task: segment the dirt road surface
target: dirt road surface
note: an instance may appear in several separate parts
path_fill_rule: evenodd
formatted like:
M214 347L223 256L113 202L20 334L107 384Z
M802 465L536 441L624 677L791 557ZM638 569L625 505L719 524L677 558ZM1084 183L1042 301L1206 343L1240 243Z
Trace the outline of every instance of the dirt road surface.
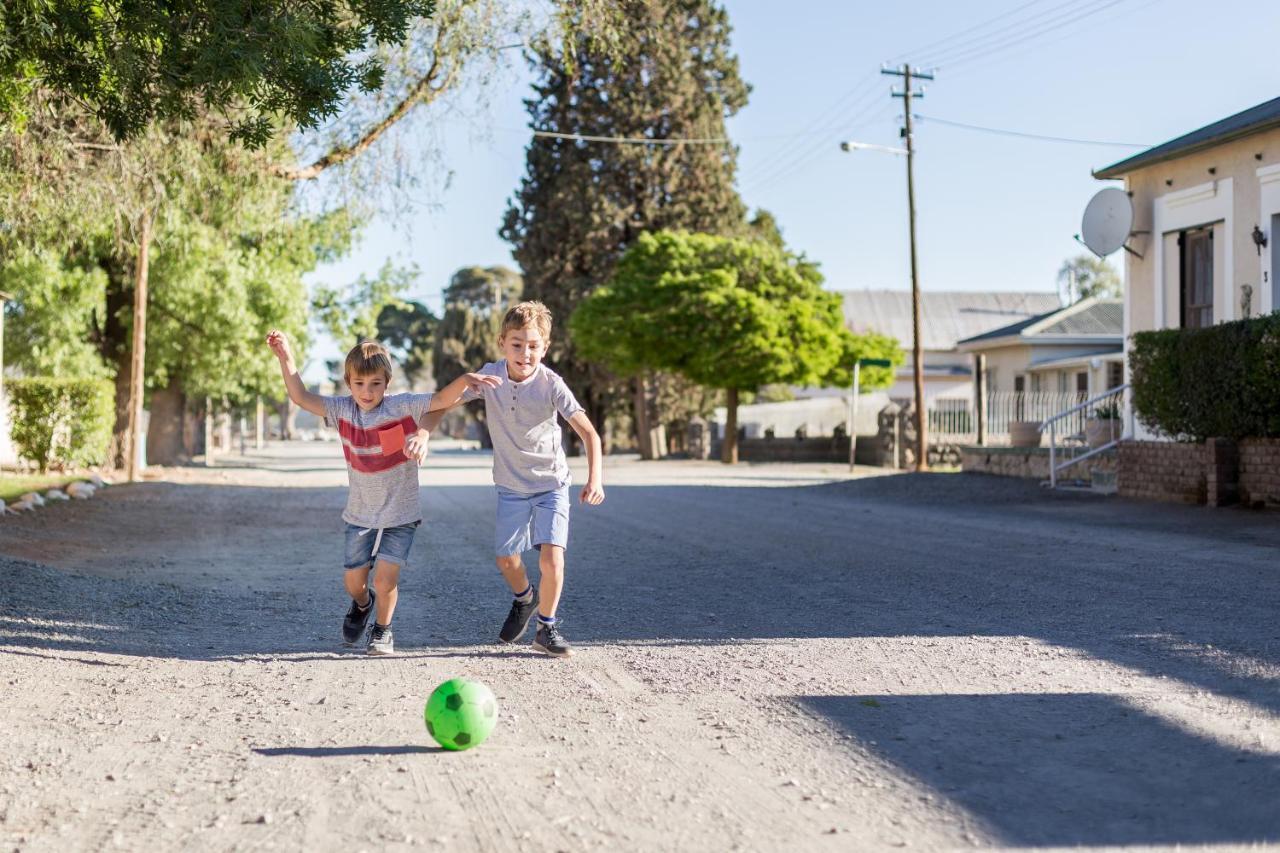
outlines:
M493 496L485 454L436 449L423 473L424 522L402 582L395 658L372 659L339 646L341 525L346 479L335 444L276 445L216 469L167 469L163 481L109 488L93 499L0 521L0 850L679 850L848 850L1212 845L1237 848L1280 841L1280 517L1266 513L1143 504L973 475L846 476L838 466L720 466L713 463L607 461L605 505L574 510L562 622L579 655L564 662L493 642L510 600L491 558ZM422 726L422 706L434 685L454 675L485 681L499 697L502 719L488 743L463 754L436 749Z

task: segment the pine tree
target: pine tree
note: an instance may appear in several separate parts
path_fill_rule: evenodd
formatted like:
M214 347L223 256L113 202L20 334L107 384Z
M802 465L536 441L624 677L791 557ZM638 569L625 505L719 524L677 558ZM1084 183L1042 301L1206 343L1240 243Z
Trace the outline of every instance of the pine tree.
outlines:
M605 370L580 358L567 331L568 318L582 298L609 279L621 254L644 232L675 229L726 235L742 232L746 212L735 188L736 148L726 144L621 144L535 136L527 150L527 173L507 212L500 234L514 245L513 254L524 275L526 297L546 302L557 319L548 360L576 391L594 421L602 424L618 385ZM710 0L626 0L617 7L624 21L619 44L605 49L585 34L560 44L541 43L530 57L538 75L534 96L526 101L532 129L589 136L666 139L724 139L726 119L744 106L749 94L729 45L730 26L725 10ZM641 428L654 393L641 378L637 390L637 421Z

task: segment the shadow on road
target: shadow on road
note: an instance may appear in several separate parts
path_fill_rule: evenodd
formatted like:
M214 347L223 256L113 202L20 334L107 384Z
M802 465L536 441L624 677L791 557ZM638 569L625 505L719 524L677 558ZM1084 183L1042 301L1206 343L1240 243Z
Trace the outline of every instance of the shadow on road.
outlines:
M1031 846L1254 843L1280 840L1280 760L1226 747L1138 710L1115 696L1100 694L805 696L796 700L854 736L856 743L918 779L977 818L1006 844Z

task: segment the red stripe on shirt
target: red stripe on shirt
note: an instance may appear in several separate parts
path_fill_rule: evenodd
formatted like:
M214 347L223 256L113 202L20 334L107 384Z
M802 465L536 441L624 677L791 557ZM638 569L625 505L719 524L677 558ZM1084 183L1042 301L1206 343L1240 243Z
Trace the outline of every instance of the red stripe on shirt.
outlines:
M347 461L353 470L363 473L376 473L389 470L411 460L402 452L397 452L391 455L355 453L349 446L344 446L344 454Z
M385 422L370 429L362 429L344 419L338 419L338 432L341 437L355 447L381 447L381 442L378 436L379 432L399 426L404 430L406 437L413 435L417 430L417 423L410 417L406 416L398 420Z

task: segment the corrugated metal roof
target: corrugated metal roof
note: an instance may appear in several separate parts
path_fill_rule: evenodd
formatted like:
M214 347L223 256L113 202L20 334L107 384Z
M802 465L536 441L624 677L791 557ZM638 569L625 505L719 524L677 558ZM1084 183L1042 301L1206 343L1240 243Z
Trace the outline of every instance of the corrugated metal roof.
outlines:
M1280 97L1269 101L1203 127L1094 172L1094 177L1102 179L1118 178L1137 169L1180 156L1223 142L1280 125Z
M921 297L921 319L922 349L940 351L953 350L958 341L1019 321L1041 316L1060 307L1058 295L1052 292L922 292ZM846 324L853 332L874 331L894 337L908 351L912 345L912 322L911 295L910 291L863 290L843 292Z
M1114 335L1119 336L1123 334L1123 302L1117 298L1112 300L1101 300L1077 312L1066 314L1049 325L1037 330L1035 335Z
M1069 337L1087 335L1114 335L1119 342L1123 334L1123 302L1119 299L1092 299L1064 307L974 336L961 341L965 344L1016 336L1024 336L1029 339L1057 336Z

